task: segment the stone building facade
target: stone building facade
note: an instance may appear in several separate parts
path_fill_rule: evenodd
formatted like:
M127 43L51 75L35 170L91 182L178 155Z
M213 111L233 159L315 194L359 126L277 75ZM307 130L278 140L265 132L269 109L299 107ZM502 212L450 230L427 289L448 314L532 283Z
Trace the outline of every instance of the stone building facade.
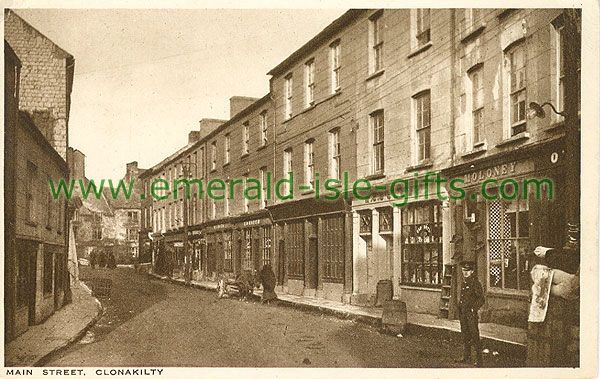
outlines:
M12 47L23 63L21 79L21 95L19 101L19 108L29 113L33 121L45 137L65 161L67 159L68 135L68 127L74 68L74 58L43 35L11 10L7 9L4 15L5 38Z
M20 97L27 94L27 89L21 89L21 71L29 62L21 60L5 40L5 208L5 273L5 337L8 342L26 331L29 326L41 323L67 302L70 288L67 266L67 201L63 198L53 199L48 181L66 180L69 176L67 164L37 127L29 113L19 109ZM43 87L46 82L38 78L36 86Z
M561 35L561 10L447 9L350 9L270 71L270 94L252 101L208 134L197 138L143 175L151 183L154 179L181 177L185 167L196 167L186 173L208 185L209 180L270 179L271 186L258 185L261 198L243 199L238 186L233 199L200 199L189 202L188 236L193 254L192 265L200 277L209 278L272 266L281 292L373 306L379 302L384 292L407 303L407 310L455 319L460 279L459 261L474 260L486 294L486 303L481 314L483 320L521 326L526 322L529 282L529 257L536 245L561 246L561 190L565 185L561 166L565 124L560 116L549 113L545 119L527 118L529 102L552 103L560 110L564 104ZM185 263L183 237L184 201L169 210L171 199L150 201L153 230L160 242L154 241L154 261ZM554 200L548 200L548 188L541 185L541 199L486 199L480 195L481 183L491 178L491 193L507 178L517 182L527 179L551 179L554 184ZM293 172L293 187L283 184L277 197L275 183L286 178Z
M466 198L450 201L453 240L458 242L451 245L453 263L465 259L476 261L478 275L486 291L486 303L482 312L482 320L526 327L531 281L528 273L532 267L532 251L537 246L560 248L564 245L565 232L564 209L566 188L564 159L566 125L563 117L546 108L546 118L531 117L530 102L553 104L559 112L564 110L564 60L563 11L559 9L517 9L505 10L483 9L456 9L454 41L457 63L454 70L455 116L454 140L455 154L453 165L445 171L445 178L463 180ZM487 199L480 195L482 185L487 181L487 190L493 198L503 189L512 199ZM547 181L552 185L529 183L524 180ZM579 57L570 58L580 62Z

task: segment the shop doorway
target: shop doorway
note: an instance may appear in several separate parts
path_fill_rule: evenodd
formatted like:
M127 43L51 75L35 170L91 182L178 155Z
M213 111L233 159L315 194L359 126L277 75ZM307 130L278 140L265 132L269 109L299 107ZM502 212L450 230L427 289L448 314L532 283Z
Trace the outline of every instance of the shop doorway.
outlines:
M252 243L252 252L253 260L254 270L258 271L262 269L261 264L261 258L259 246L260 240L255 238Z
M211 276L213 272L216 272L216 259L215 252L214 243L210 242L212 243L208 243L208 249L207 256L208 254L207 261L207 274Z
M309 264L308 271L306 277L306 287L310 289L316 289L318 281L318 238L311 236L309 239Z
M278 285L283 285L284 283L285 269L285 243L284 239L279 241L278 256L278 260L277 281Z
M28 312L28 323L30 326L35 324L35 313L37 270L36 271L37 264L37 244L28 245L24 252L25 258L24 256L26 285L25 291L27 300Z

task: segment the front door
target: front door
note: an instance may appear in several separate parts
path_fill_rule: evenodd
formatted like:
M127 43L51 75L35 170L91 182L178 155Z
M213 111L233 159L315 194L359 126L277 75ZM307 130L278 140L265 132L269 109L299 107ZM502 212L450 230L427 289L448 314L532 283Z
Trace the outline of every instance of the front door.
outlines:
M278 285L283 285L284 283L285 269L285 243L284 239L279 241L278 262L278 269L277 274L278 272L277 279Z
M313 289L317 288L318 278L318 239L315 237L309 237L309 262L308 272L306 278L306 288Z
M30 248L29 247L25 253L28 255L26 271L27 279L26 291L27 295L27 302L29 310L29 325L34 325L35 323L36 282L37 252L37 244L32 244Z
M254 270L258 271L262 269L261 264L261 256L259 246L260 248L260 240L258 239L253 239L252 248L252 254L253 258Z
M210 275L214 272L216 271L216 264L215 247L214 249L215 244L213 243L208 243L207 272Z

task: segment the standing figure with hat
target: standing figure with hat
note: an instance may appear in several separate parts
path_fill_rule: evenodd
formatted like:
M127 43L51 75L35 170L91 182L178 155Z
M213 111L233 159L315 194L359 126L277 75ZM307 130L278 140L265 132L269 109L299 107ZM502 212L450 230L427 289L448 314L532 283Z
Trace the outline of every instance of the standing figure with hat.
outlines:
M473 344L476 352L476 367L482 367L482 352L481 348L478 324L478 310L484 305L484 298L482 286L474 274L474 262L468 261L464 261L460 263L462 271L463 281L461 288L459 304L458 306L460 325L464 343L464 354L463 359L458 362L468 363L471 358L471 344Z

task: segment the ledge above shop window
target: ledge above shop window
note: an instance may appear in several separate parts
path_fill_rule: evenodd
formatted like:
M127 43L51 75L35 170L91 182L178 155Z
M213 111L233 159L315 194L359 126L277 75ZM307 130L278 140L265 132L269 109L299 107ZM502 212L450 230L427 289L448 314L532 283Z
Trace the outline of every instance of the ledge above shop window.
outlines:
M406 169L406 172L411 172L427 168L429 168L433 167L433 161L429 158L422 161L417 164L412 166L408 166Z
M484 140L484 142L475 143L471 151L469 151L461 155L462 158L470 158L478 155L483 153L487 151L487 144Z
M400 283L399 286L400 288L410 290L420 290L434 292L440 292L441 290L441 285L434 284L416 283Z
M369 75L365 80L365 81L369 81L380 76L384 74L385 70L386 69L381 69Z
M487 295L494 297L500 298L517 299L528 299L530 294L526 291L522 291L510 289L504 289L504 290L497 288L490 287L487 291Z
M366 176L363 178L370 181L380 179L385 178L386 175L382 172L378 173L377 173Z
M418 47L417 49L410 52L407 56L407 58L411 58L427 50L432 46L432 42L430 41L428 42L422 46Z
M564 120L561 120L561 121L551 124L548 128L544 129L545 132L550 133L562 131L564 131L565 124Z
M502 147L515 143L526 140L530 138L530 136L529 132L521 132L507 139L505 139L497 144L496 143L496 147Z

